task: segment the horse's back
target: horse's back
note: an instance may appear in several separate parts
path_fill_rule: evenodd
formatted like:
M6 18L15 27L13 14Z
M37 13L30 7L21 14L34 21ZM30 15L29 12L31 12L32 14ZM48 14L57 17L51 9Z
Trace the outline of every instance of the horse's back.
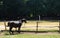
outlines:
M16 28L21 26L22 24L23 23L19 23L15 22L16 23L12 22L8 22L8 26L11 27L15 27Z

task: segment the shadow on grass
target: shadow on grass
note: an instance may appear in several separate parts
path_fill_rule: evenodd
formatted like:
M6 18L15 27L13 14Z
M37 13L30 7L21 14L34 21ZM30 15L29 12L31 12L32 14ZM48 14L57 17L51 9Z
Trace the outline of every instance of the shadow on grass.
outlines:
M26 33L43 33L54 32L59 32L60 34L59 30L53 30L41 31L32 31L24 30L26 31L23 30L19 31L23 33L21 34ZM1 30L0 34L1 33L5 33L5 35L10 35L9 32L9 30ZM13 31L15 34L12 35L18 34L20 34L16 32L18 31Z

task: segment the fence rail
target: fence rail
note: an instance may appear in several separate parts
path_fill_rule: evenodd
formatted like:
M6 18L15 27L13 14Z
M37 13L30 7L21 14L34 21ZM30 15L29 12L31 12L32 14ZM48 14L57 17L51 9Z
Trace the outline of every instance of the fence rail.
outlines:
M37 31L42 28L44 29L48 28L52 29L50 28L58 29L60 33L60 21L55 21L57 22L53 21L54 22L50 21L27 21L26 25L24 22L21 28L23 28L26 30L25 28L33 30L32 29L38 30ZM6 22L6 24L7 26L8 21L1 21L2 22L3 22L2 28L0 24L0 28L3 29L3 27L6 31L6 28L8 27L4 26L4 22ZM23 30L24 29L22 29L22 30Z

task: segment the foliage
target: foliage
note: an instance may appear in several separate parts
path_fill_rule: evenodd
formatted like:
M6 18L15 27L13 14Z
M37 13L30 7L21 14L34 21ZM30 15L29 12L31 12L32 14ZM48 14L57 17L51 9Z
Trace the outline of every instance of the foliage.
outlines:
M41 15L41 17L45 16L50 17L50 16L55 18L54 19L58 17L59 15L60 17L60 0L1 0L3 1L3 5L0 5L0 11L1 13L0 18L5 19L9 18L10 19L16 18L15 19L18 17L22 16L27 18L28 19L33 18L31 19L35 18L34 19L37 17L39 16L37 15ZM32 14L32 18L31 16ZM52 19L53 19L53 18L52 17Z

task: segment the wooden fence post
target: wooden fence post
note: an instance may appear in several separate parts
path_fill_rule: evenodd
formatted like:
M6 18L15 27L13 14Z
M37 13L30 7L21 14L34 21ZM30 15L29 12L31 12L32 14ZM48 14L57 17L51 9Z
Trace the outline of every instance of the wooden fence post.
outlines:
M60 32L60 20L59 22L59 34Z
M37 21L36 32L38 32L38 24L40 20L40 15L38 16L39 18L39 20Z
M4 20L5 31L7 30L6 27L6 22Z
M37 21L36 32L38 32L38 23Z

